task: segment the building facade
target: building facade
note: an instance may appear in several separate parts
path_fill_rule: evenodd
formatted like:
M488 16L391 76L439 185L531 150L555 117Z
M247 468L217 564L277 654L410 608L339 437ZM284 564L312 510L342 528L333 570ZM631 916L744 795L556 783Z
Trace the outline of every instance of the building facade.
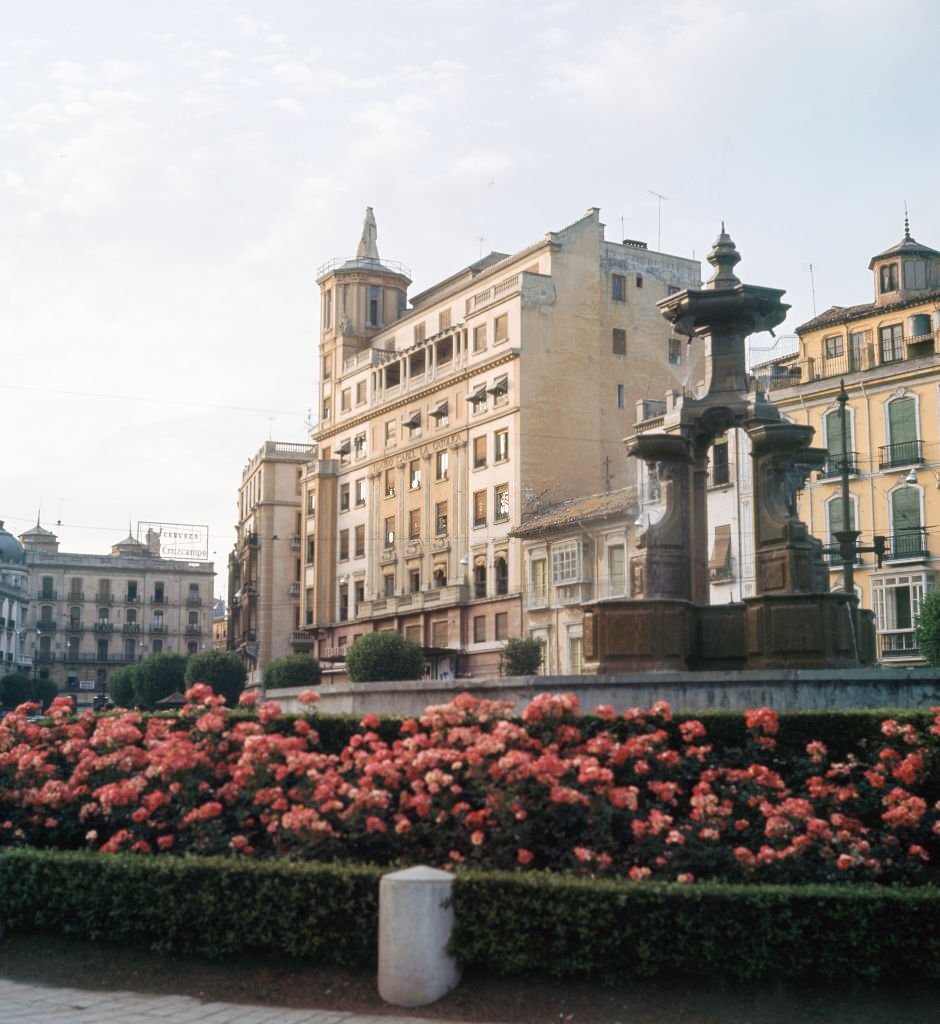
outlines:
M524 603L525 635L541 641L543 652L541 673L547 675L576 675L582 672L583 603L598 599L627 596L628 592L627 561L638 511L635 488L623 488L613 492L572 499L534 514L513 530L513 536L521 540L524 571Z
M106 694L110 671L164 650L191 655L211 646L211 623L214 572L212 562L188 562L161 558L157 551L129 536L113 546L109 555L61 553L56 535L38 525L20 535L30 573L31 611L27 624L26 644L36 672L76 698L77 706L91 706L96 695Z
M235 547L229 560L229 617L226 643L244 659L248 673L247 686L260 686L263 672L270 661L292 653L291 636L300 626L300 598L302 526L301 498L303 469L315 452L308 444L267 441L244 468L238 499L238 521Z
M812 532L828 546L831 589L842 587L842 568L835 537L844 522L840 475L844 434L850 473L849 528L861 531L860 546L872 547L875 535L886 538L886 550L882 566L870 550L858 557L853 578L862 604L875 610L880 660L893 663L920 662L914 630L922 596L934 588L940 550L940 253L912 239L907 223L902 241L871 259L874 301L846 307L835 306L798 328L799 352L762 368L764 383L783 414L793 421L815 427L815 445L829 449L828 467L802 492L800 514ZM843 380L848 397L844 429L837 398Z
M700 282L699 262L650 251L642 242L606 242L598 210L592 208L582 219L511 256L494 252L408 300L409 272L399 263L380 260L370 209L356 258L328 263L319 272L321 381L319 425L313 435L319 454L304 470L301 635L293 645L341 666L347 647L367 630L394 629L424 645L431 676L496 673L503 639L524 633L521 539L512 533L526 517L569 498L624 489L629 479L621 439L632 430L634 403L645 394L689 388L697 375L685 341L676 338L655 305L660 298Z
M25 550L12 534L4 529L4 524L0 520L0 675L29 669L32 663L27 651L25 640L30 598L29 575Z

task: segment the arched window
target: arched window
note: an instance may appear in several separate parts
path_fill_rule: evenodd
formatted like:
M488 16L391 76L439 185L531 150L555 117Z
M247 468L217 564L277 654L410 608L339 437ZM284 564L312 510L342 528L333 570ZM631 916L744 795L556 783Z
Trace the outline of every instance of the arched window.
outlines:
M844 529L856 530L856 497L850 494L849 520L847 528L844 524L844 515L843 502L841 496L830 498L826 505L830 565L836 566L842 564L837 534Z
M494 567L495 571L496 593L499 595L504 595L508 593L508 565L505 557L499 556L495 560Z
M843 455L843 441L842 418L840 410L836 409L827 413L824 418L824 422L826 445L829 455L826 474L832 476L840 474ZM853 426L851 410L846 408L846 435L845 447L847 455L850 473L856 473L856 454L853 448Z
M435 589L442 589L446 584L446 571L442 568L438 568L434 570L433 577L433 585Z
M918 439L917 406L914 397L900 397L889 402L887 408L887 422L888 444L881 460L881 468L887 468L913 464L921 461L921 444Z
M921 488L910 486L903 486L892 491L890 495L892 532L890 554L891 559L923 557L924 552L924 543L921 513Z
M487 597L487 572L485 563L481 562L474 566L474 598Z

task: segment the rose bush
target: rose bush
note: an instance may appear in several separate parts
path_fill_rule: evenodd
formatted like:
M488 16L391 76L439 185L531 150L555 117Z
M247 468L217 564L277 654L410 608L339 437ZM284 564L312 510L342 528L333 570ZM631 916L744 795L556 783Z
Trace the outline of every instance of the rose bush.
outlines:
M668 704L618 715L604 706L589 729L573 695L540 695L515 719L509 705L462 696L403 723L398 737L389 743L378 735L379 719L368 715L338 755L321 750L313 715L285 719L276 704L245 697L254 715L234 715L206 685L196 684L178 717L145 717L135 712L72 717L67 700L54 701L48 724L28 721L33 705L23 705L0 724L0 844L150 854L166 852L359 861L571 871L583 874L692 882L698 879L780 881L915 880L940 847L940 708L925 728L888 720L882 724L883 745L835 760L820 741L811 741L797 761L777 753L778 718L767 708L745 712L748 742L735 756L715 754L701 721L672 722Z

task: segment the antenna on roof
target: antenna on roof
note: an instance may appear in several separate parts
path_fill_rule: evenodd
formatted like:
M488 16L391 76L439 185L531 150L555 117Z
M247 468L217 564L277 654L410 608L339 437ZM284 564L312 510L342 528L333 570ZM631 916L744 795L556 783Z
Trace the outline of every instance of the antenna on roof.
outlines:
M484 234L477 236L479 243L479 258L482 258L483 254L483 249L485 238Z
M661 224L662 202L669 198L651 189L646 190L658 199L658 218L657 222L658 226L657 237L657 251L662 251L661 242Z
M811 292L813 313L814 317L817 315L816 300L814 277L814 267L813 263L808 263L808 270L810 275L811 285Z
M621 213L620 219L621 223L621 245L625 240L625 224L624 217Z

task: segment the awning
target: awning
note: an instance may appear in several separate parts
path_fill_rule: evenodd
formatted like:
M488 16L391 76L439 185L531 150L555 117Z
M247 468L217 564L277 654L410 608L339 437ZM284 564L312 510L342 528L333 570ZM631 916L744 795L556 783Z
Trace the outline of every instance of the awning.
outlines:
M727 524L716 526L715 530L713 547L709 563L709 569L712 573L726 571L730 568L731 544L731 526Z
M504 378L496 382L496 383L492 388L488 389L490 394L496 397L508 393L509 387L507 378Z
M439 419L448 415L449 409L448 401L444 399L435 409L430 412L430 416Z
M467 402L476 403L485 400L487 390L485 384L482 384L466 397Z
M403 421L403 426L409 429L414 429L420 426L421 422L420 413L415 413L407 419Z

